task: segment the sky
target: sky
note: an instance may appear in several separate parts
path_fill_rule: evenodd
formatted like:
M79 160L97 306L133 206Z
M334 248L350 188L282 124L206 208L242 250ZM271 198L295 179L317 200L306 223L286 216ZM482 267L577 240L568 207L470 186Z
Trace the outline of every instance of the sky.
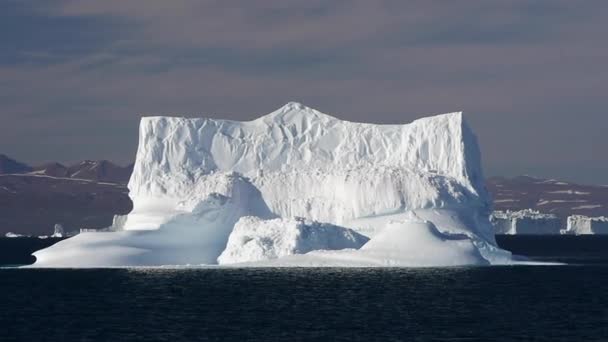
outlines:
M54 160L68 163L84 159L107 159L124 164L134 161L139 117L146 115L172 115L249 120L270 112L293 100L342 119L378 123L405 123L424 116L462 110L480 141L486 176L527 174L588 183L608 184L608 113L608 1L340 1L271 1L51 0L47 1L3 0L0 4L0 152L31 164Z

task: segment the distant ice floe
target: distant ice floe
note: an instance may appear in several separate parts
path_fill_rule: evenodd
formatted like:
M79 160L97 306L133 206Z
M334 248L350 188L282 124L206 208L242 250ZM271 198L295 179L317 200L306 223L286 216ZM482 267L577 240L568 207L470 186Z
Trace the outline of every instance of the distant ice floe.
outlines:
M562 222L556 215L544 213L530 209L526 209L519 211L494 211L490 219L494 228L496 234L513 235L545 235L560 234Z
M28 235L19 234L11 232L7 232L5 235L6 238L12 238L27 237Z
M583 235L594 234L608 234L608 217L591 217L580 215L573 215L568 217L567 222L567 226L565 231L562 232L565 234Z
M564 222L554 214L542 213L538 211L530 209L516 211L494 211L490 218L493 227L496 234L507 235L549 235L566 234L573 235L608 234L608 217L590 217L582 215L570 215ZM577 209L586 209L595 208L595 206L584 206Z

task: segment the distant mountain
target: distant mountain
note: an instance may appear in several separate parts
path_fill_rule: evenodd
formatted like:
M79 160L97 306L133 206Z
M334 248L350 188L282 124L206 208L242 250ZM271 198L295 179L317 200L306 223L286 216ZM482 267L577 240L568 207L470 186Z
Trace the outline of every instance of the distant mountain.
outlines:
M123 167L106 160L86 160L70 166L66 166L57 162L51 162L32 167L23 163L17 161L5 155L0 155L0 175L5 174L28 174L42 176L47 176L61 178L66 178L90 180L100 182L115 183L124 184L128 182L133 169L133 164Z
M552 213L563 219L572 214L591 216L608 216L608 186L598 185L584 185L552 179L546 179L528 176L520 176L512 178L496 177L486 179L486 187L494 197L494 205L496 210L518 210L530 208L545 213Z
M93 180L101 182L118 183L127 183L133 170L133 164L125 167L121 167L106 160L95 161L91 160L86 160L76 165L71 166L66 170L70 178Z
M102 228L110 225L114 214L126 214L133 208L125 184L116 184L79 179L65 178L57 178L44 175L29 174L0 175L0 237L9 232L21 234L48 235L53 234L53 227L56 222L64 226L66 232L76 231L81 228Z
M99 161L88 160L71 166L66 166L56 161L32 167L0 154L0 236L8 232L22 234L51 235L55 223L60 223L69 231L76 231L80 228L102 228L110 225L114 214L127 214L133 207L126 186L131 174L133 165L122 167L105 160Z
M53 177L64 177L69 178L69 173L67 167L57 162L51 162L34 167L33 173L41 175L45 175Z
M23 163L17 161L3 154L0 154L0 174L24 173L32 171L31 167Z

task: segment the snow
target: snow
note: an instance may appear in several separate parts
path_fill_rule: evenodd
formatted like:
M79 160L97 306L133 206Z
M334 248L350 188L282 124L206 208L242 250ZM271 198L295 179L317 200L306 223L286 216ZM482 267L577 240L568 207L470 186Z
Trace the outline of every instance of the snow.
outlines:
M563 185L570 185L570 183L564 182L559 181L555 179L549 179L539 182L535 183L538 184L546 184ZM541 179L537 177L532 177L530 178L534 178Z
M594 204L590 205L585 205L577 206L570 208L573 210L590 209L594 209L602 207L602 205L597 204Z
M459 112L420 119L405 125L381 125L343 121L297 103L289 103L276 111L249 122L171 117L143 117L140 124L139 143L134 170L128 185L134 209L120 224L121 232L85 233L35 253L37 266L99 266L212 264L235 262L260 262L259 257L275 260L301 260L305 265L333 263L337 255L347 255L348 251L317 251L342 247L348 235L356 232L369 238L374 250L391 252L365 252L365 246L358 250L351 263L382 265L389 263L404 266L503 263L510 259L510 254L497 248L489 219L491 200L485 189L477 140ZM409 241L402 249L391 246L386 250L380 248L387 229ZM294 233L313 230L319 240L297 240ZM249 247L238 237L249 236L256 245ZM422 257L426 242L435 255ZM306 261L291 253L305 253ZM477 255L461 245L473 246ZM271 243L267 246L262 242L270 236ZM391 222L402 222L394 229Z
M36 172L28 172L30 173L16 174L1 174L0 177L25 177L23 178L32 177L45 178L61 180L70 181L81 184L91 183L105 185L109 185L117 187L122 187L123 185L115 183L106 182L102 182L94 180L85 179L77 178L59 177L51 176L44 174L40 174Z
M586 200L562 200L558 199L554 200L547 200L541 199L537 204L537 206L541 206L553 203L584 203L589 202Z
M587 192L572 190L560 190L556 191L551 191L546 193L555 194L565 194L582 195L589 195L590 193L591 192Z
M568 217L567 222L567 229L562 233L567 234L583 235L590 234L608 234L608 217L590 217L582 215L573 215Z
M556 215L543 213L530 209L526 209L519 211L494 211L490 219L494 228L496 234L513 235L533 235L556 234L560 234L561 221Z
M243 262L251 262L275 259L289 255L302 254L315 250L339 250L348 248L355 249L361 248L369 239L353 230L329 224L325 224L300 218L263 220L256 217L243 217L236 224L228 240L227 246L218 259L219 264L229 264Z

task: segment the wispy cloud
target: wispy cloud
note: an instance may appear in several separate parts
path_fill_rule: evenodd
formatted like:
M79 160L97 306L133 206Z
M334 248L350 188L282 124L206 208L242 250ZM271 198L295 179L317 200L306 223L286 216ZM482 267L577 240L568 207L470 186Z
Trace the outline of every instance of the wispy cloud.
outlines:
M608 140L599 138L608 122L602 110L608 104L604 94L608 79L608 47L604 42L608 2L590 1L583 4L566 1L453 2L439 1L263 1L144 1L122 0L90 1L57 0L47 2L3 1L0 60L0 115L4 124L0 126L0 144L5 152L29 160L103 157L126 161L134 154L137 120L143 114L211 115L247 120L295 99L343 118L360 121L405 122L426 114L464 109L479 135L489 173L526 173L526 167L554 172L557 165L583 163L597 167L596 180L605 179L608 161L599 159L597 153L608 148ZM45 134L50 143L26 141L28 134Z

